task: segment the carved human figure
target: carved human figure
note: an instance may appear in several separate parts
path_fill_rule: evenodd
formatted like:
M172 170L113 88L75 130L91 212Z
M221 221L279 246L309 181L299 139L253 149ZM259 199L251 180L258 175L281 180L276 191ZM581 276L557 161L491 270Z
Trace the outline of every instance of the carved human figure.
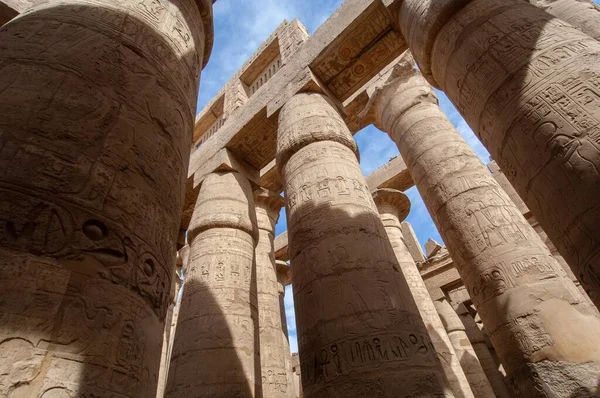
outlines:
M254 194L259 233L259 237L255 252L256 264L256 276L259 322L260 355L262 384L262 392L265 397L282 398L293 398L294 394L293 388L290 388L291 374L289 374L290 354L287 339L282 336L282 320L286 317L281 312L280 291L276 262L274 254L274 229L279 216L280 209L284 204L283 197L264 189L258 189Z
M291 98L280 111L277 147L277 163L284 182L286 196L298 198L286 203L290 258L294 282L294 296L304 398L327 397L432 396L453 396L445 383L439 362L406 282L399 270L399 266L357 161L357 148L350 132L338 112L325 96L315 93L301 93Z
M477 390L473 389L473 385L463 370L432 300L430 295L403 237L401 222L408 216L410 209L410 202L408 198L403 192L392 189L378 189L373 195L381 219L399 264L402 273L407 282L420 314L428 331L435 350L439 358L450 387L456 397L494 397L490 388L486 389L484 384L476 383Z
M175 245L179 224L201 68L208 60L212 42L212 2L208 0L153 1L75 0L48 0L29 9L0 28L0 198L0 352L8 370L0 372L0 396L31 397L88 397L92 396L153 397L156 393L164 325L175 262Z
M600 316L595 308L588 304L546 246L439 107L433 89L415 68L411 57L407 55L379 85L372 98L376 123L395 141L419 191L451 255L458 271L490 335L491 340L514 387L516 396L531 397L546 396L564 396L596 385L600 364Z
M600 42L524 0L485 0L468 2L461 0L438 2L434 0L407 0L402 2L398 16L398 22L421 71L430 83L444 91L492 155L596 304L600 304L600 158Z
M165 397L209 396L214 397L254 397L259 395L256 388L260 381L260 365L258 340L258 321L256 287L256 274L254 264L255 243L258 238L255 207L251 184L238 172L225 171L209 174L202 182L188 232L190 254L184 277L184 286L172 351Z

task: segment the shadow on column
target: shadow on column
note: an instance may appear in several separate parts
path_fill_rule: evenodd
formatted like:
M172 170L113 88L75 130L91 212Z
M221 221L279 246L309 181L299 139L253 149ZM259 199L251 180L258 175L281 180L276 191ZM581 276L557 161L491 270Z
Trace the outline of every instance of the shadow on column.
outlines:
M21 15L0 28L0 167L0 245L5 253L0 262L0 394L33 397L151 397L158 378L162 336L174 259L176 236L195 107L195 88L175 79L186 73L186 81L197 82L197 77L187 78L187 73L199 73L201 66L194 50L179 54L151 22L157 8L122 13L112 4L55 2L56 6L45 6ZM145 7L150 1L131 2L131 7ZM148 21L135 15L147 12ZM179 7L184 1L170 1Z
M253 394L254 387L244 376L244 369L236 351L241 348L235 344L225 315L217 302L206 285L196 280L186 282L184 289L193 297L182 298L180 314L176 330L165 396L170 397L193 397L197 396L251 398L258 395ZM198 307L202 307L206 315L200 316L185 317L185 314L196 314ZM254 341L258 345L258 325L256 319L254 325L248 326L255 328ZM255 366L256 378L260 381L260 360ZM212 379L216 375L219 379Z
M304 201L288 207L289 249L294 278L294 296L303 391L306 397L351 398L356 397L411 396L447 397L452 395L445 382L439 361L396 258L389 239L366 187L345 185L344 178L327 178L320 177L321 181L306 185L303 189ZM339 202L332 206L327 200L327 196ZM313 205L315 196L323 204ZM352 196L354 201L343 202ZM362 203L356 204L357 196Z

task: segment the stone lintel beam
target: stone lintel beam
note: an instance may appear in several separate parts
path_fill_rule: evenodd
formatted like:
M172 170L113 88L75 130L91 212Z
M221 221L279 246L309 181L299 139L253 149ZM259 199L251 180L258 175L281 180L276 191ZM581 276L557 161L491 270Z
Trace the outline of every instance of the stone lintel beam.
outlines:
M277 260L284 261L289 261L288 246L288 235L287 231L286 231L279 235L275 239L275 256Z
M310 88L314 91L327 94L324 89L325 85L313 77L313 73L308 67L323 54L339 43L341 38L352 33L356 24L364 21L371 23L366 16L375 9L379 9L384 14L388 12L379 0L347 0L338 9L314 34L312 38L302 46L294 56L267 83L269 89L264 91L259 95L252 96L236 114L235 118L230 118L221 128L218 133L209 139L196 151L192 154L188 175L192 175L199 169L206 159L212 158L216 152L225 147L231 148L231 144L236 142L237 137L249 132L253 126L253 121L260 119L262 114L275 116L282 104L281 100L299 92L303 92ZM386 29L397 33L394 23L390 22ZM345 114L349 105L343 108L339 102L334 104ZM361 87L355 87L353 91L360 91ZM373 44L371 41L365 48ZM332 82L327 81L327 86ZM403 43L401 47L406 48Z

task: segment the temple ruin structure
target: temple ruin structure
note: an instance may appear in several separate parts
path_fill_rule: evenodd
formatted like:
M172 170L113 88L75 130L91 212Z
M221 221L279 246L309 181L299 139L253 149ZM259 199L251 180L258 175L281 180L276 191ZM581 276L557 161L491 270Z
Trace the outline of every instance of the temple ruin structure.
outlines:
M184 397L239 398L401 398L416 397L499 398L579 398L600 396L600 39L600 8L589 0L347 0L311 35L299 20L283 21L196 116L199 79L213 48L213 0L0 0L0 396L15 398ZM371 125L386 133L401 154L370 174L363 176L355 134ZM444 242L428 241L424 249L406 218L412 208L406 192L415 186ZM493 158L483 164L437 103L440 92L444 92ZM291 354L284 300L289 285L293 294L299 352ZM283 208L288 230L276 236L275 229Z

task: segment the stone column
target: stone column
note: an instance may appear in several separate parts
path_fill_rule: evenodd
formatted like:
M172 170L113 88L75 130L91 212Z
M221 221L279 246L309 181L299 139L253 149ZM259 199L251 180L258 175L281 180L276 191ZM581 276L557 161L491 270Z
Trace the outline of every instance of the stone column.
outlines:
M397 144L418 189L452 257L463 282L479 312L518 396L536 397L545 395L564 396L565 391L596 386L600 363L600 321L598 311L587 302L506 193L498 184L438 106L434 91L413 67L412 57L408 57L398 64L385 84L375 96L377 119Z
M254 265L255 242L257 238L255 205L250 182L238 172L217 172L208 175L201 185L188 233L190 249L189 260L185 271L184 288L172 352L165 397L257 397L255 386L260 380L260 363L258 351L258 321L256 287L256 271Z
M404 0L401 5L399 23L420 68L430 82L444 91L492 155L572 269L596 305L600 305L600 173L600 97L597 93L600 88L600 43L540 9L522 0L483 0L477 1L451 0L440 2L436 0Z
M291 275L291 266L284 261L276 260L277 277L281 319L281 335L283 342L285 355L287 376L288 380L288 387L290 390L293 397L295 392L292 362L292 356L289 344L289 338L285 306L285 286L292 284Z
M279 113L277 163L283 179L287 200L289 251L294 281L294 296L304 397L420 396L425 395L452 396L444 382L440 365L406 282L399 271L398 264L357 161L357 148L352 136L338 112L327 98L318 93L302 93L291 98Z
M288 340L282 337L282 319L278 278L274 253L274 229L279 216L280 209L285 203L281 196L260 188L254 195L259 233L259 240L255 251L256 263L256 277L259 320L259 333L262 382L262 390L265 397L282 398L293 398L293 391L288 384L288 364L289 348L283 343Z
M476 397L496 397L476 354L466 333L465 328L457 314L445 298L434 302L435 308L442 321L451 343L463 369L470 383Z
M410 209L410 201L403 192L392 189L378 189L373 195L378 211L400 267L402 273L407 282L411 293L415 301L441 363L445 375L451 389L456 397L492 397L485 390L477 391L471 389L470 384L459 362L432 300L403 236L401 222L408 216ZM481 395L477 393L486 393Z
M456 311L460 319L464 326L467 337L489 382L493 389L495 394L499 398L511 398L505 383L505 377L499 370L498 362L494 358L488 347L485 337L473 318L464 305L460 304Z
M0 396L29 397L88 397L92 396L153 397L156 393L164 328L175 261L175 243L179 226L201 68L207 62L212 40L212 2L208 0L147 1L81 0L49 0L26 11L0 29L0 255Z
M533 4L543 9L552 15L570 24L584 33L600 41L600 9L590 0L528 0Z

